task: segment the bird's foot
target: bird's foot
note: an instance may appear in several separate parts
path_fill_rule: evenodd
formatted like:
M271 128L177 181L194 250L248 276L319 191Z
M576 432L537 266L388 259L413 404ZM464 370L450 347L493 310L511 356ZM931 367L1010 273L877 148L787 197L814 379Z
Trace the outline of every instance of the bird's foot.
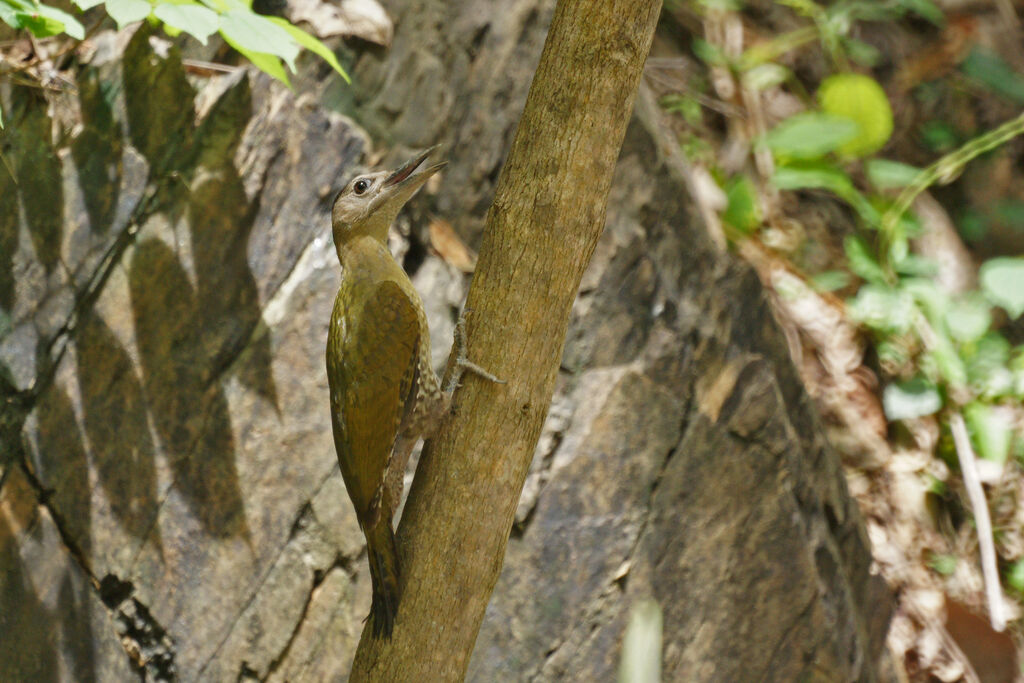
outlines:
M500 379L487 370L468 359L465 325L466 315L472 311L467 309L461 313L455 328L454 336L453 351L455 355L454 366L450 376L445 384L444 393L450 396L459 385L463 374L468 371L493 383L504 384L505 380Z

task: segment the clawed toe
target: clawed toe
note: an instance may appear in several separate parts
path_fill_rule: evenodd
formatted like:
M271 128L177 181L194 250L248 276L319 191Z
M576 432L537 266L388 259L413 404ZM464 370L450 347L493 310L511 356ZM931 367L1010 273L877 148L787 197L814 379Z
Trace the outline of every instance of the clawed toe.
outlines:
M484 379L497 384L506 384L505 380L500 379L485 369L467 359L466 322L467 316L472 313L472 309L466 308L460 314L454 331L453 350L455 356L454 371L444 387L445 393L451 394L461 385L460 380L465 371L471 372Z
M465 358L457 358L456 362L460 367L494 383L501 384L505 384L506 381L497 377L482 367Z

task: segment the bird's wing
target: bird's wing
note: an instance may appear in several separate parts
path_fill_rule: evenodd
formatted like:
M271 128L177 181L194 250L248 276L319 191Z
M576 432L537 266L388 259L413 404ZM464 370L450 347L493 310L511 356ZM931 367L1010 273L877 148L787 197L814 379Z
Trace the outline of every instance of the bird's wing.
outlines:
M411 390L416 368L420 329L416 308L406 293L395 282L383 281L365 299L361 314L357 317L350 341L343 347L343 386L339 398L340 415L336 415L335 431L341 470L354 503L361 514L369 513L375 496L380 495L395 438L408 401L416 395Z

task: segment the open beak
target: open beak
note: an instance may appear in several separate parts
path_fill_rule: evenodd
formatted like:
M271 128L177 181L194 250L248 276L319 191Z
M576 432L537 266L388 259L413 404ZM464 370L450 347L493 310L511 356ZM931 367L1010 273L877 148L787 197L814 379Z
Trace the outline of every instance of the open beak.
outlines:
M395 207L395 212L417 192L426 182L433 175L448 163L442 162L420 169L420 167L427 158L437 147L435 146L414 157L393 172L383 181L380 191L374 198L367 212L372 213L384 206Z
M407 183L419 186L448 163L443 162L424 168L419 173L415 172L438 146L435 145L414 157L393 172L383 181L383 187L388 188Z

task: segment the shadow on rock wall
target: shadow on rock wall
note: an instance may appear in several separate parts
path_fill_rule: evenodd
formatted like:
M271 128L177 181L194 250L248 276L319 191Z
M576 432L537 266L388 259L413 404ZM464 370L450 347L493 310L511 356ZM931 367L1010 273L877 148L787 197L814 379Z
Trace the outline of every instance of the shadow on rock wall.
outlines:
M108 619L92 587L113 566L129 569L145 544L164 556L159 512L171 494L180 497L204 534L215 539L239 538L251 545L237 469L237 444L224 385L231 375L281 412L271 366L270 334L258 334L261 312L257 282L248 262L249 240L260 205L260 191L249 197L235 162L236 151L253 115L253 98L246 71L229 82L197 125L195 94L174 51L166 59L155 56L145 27L133 36L122 58L80 68L76 103L83 127L72 140L54 139L50 105L32 88L11 86L3 108L8 125L0 134L0 362L7 422L26 419L27 453L5 453L0 462L0 642L0 679L50 681L73 670L75 680L93 680L101 638L93 638L89 609ZM54 544L43 552L69 561L42 563L54 573L40 576L40 565L31 565L31 534L52 533ZM91 520L105 509L121 531L98 530ZM29 397L25 414L16 419L13 392ZM117 533L135 540L117 549ZM52 523L38 520L53 511Z

